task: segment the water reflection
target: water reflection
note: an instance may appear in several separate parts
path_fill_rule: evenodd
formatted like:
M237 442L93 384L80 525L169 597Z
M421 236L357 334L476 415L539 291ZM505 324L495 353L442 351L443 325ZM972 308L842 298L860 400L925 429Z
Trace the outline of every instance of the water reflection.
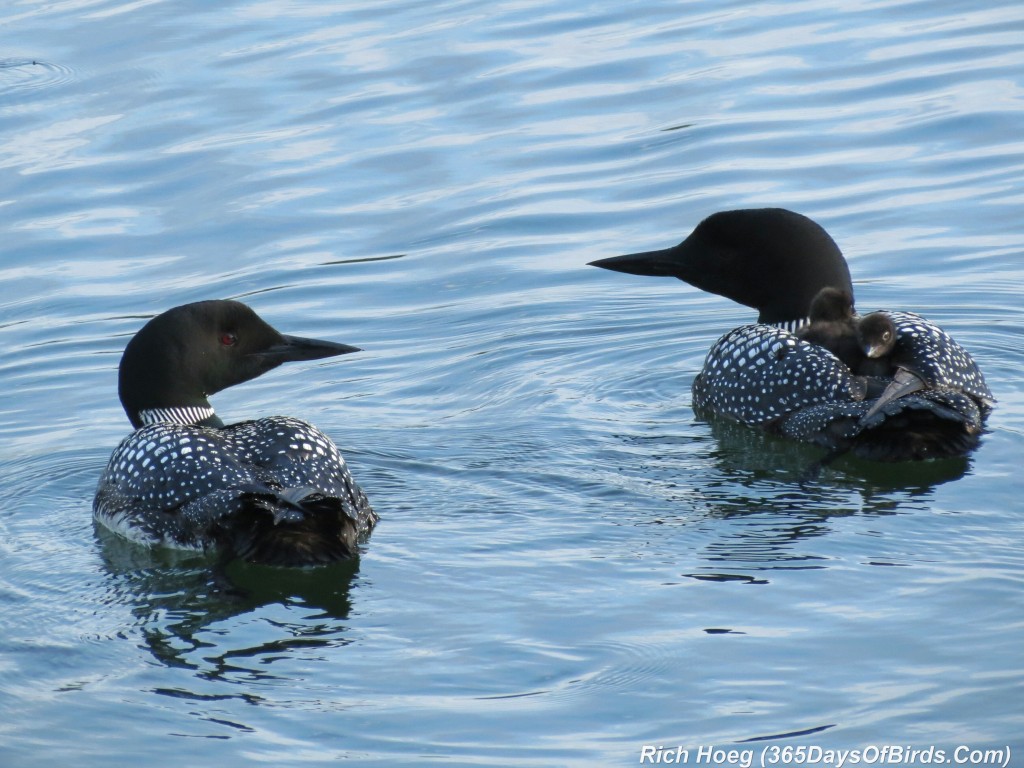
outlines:
M116 600L130 604L141 643L161 666L191 670L203 681L257 684L287 677L292 671L279 674L274 667L294 660L320 656L324 650L350 644L347 634L351 587L358 573L358 560L312 569L276 568L235 562L220 570L212 558L189 553L149 550L130 543L96 525L98 548ZM259 699L250 692L211 693L162 688L156 692L173 696L204 699L212 695Z
M820 462L825 453L822 449L759 432L732 422L713 418L697 421L707 426L715 442L710 454L726 478L745 485L768 476L791 479L798 482L809 479L812 475L808 470ZM859 490L866 500L884 498L889 500L888 492L903 489L913 496L928 491L937 486L963 477L971 463L967 457L917 462L872 462L844 455L830 465L833 471L819 487L835 486Z
M663 435L619 436L631 451L627 473L638 475L630 484L655 503L636 514L639 525L684 526L706 532L707 538L694 547L700 566L681 575L701 581L767 584L772 572L833 567L838 557L830 546L816 541L834 532L838 519L854 516L884 516L927 512L932 505L937 487L963 477L970 465L970 458L885 464L843 457L810 479L807 470L824 455L821 449L754 431L742 425L716 419L698 424L691 441Z

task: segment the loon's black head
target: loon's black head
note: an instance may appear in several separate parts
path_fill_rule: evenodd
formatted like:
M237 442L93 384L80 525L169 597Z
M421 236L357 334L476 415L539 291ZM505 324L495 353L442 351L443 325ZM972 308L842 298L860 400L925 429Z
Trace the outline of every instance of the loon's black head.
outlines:
M175 307L151 319L128 343L119 366L119 396L132 425L137 429L147 421L143 412L169 412L193 414L188 420L212 426L223 426L210 407L208 396L231 386L255 378L285 362L317 359L358 351L358 348L342 344L281 334L260 318L252 309L236 301L210 300Z
M893 320L887 313L879 311L863 316L857 324L857 335L861 348L866 356L873 359L881 358L892 352L897 340L897 331Z
M823 287L830 286L853 293L849 270L838 246L821 226L805 216L781 208L766 208L718 212L704 219L682 243L669 249L624 255L591 262L593 266L634 274L676 277L700 289L726 297L759 311L759 322L778 323L807 318L812 299Z

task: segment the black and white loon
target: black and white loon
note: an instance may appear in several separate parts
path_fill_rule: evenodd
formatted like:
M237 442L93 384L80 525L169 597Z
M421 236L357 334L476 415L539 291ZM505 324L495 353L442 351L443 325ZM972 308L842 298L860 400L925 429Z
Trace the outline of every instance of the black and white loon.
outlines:
M963 455L976 446L994 398L974 360L954 339L929 321L908 312L885 312L897 339L876 353L869 374L887 373L881 389L866 386L865 378L824 346L801 339L796 333L809 324L812 302L827 287L849 297L851 317L854 292L847 264L836 244L823 228L805 216L781 208L724 211L709 216L679 245L666 249L614 257L592 262L594 266L632 274L676 277L707 292L721 295L758 310L758 323L734 329L714 343L692 385L694 409L699 413L716 414L784 436L874 460L915 460Z
M214 411L207 397L225 388L255 378L285 362L318 359L359 351L353 346L280 334L245 305L235 301L202 301L173 308L151 319L128 343L119 367L119 396L134 431L118 445L100 479L93 505L95 519L113 531L144 545L220 552L221 556L265 564L298 566L322 564L356 556L358 539L370 531L378 519L332 440L313 425L292 417L269 417L225 426Z

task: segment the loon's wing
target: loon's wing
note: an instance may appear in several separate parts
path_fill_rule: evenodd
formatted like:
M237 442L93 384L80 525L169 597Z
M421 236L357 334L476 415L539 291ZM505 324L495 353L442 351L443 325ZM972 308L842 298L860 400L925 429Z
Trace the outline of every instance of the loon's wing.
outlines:
M99 481L93 505L96 520L131 540L149 546L166 546L201 549L203 545L198 536L189 532L179 518L177 511L198 499L251 484L256 480L251 469L237 460L212 430L186 425L160 423L142 427L126 437L114 451Z
M308 489L323 496L337 499L342 506L343 511L359 525L360 530L375 522L376 518L364 493L355 482L344 459L331 439L313 425L293 417L271 417L232 425L220 431L233 443L238 453L252 463L256 477L269 486L282 489Z
M278 491L267 487L253 486L248 488L219 491L199 498L180 509L177 516L186 531L202 530L206 542L214 546L226 557L238 557L248 561L267 565L306 566L334 562L356 556L359 533L357 523L348 513L341 499L325 496L313 488L295 488Z
M978 402L967 394L946 387L930 389L877 405L878 398L870 395L872 382L855 375L826 349L802 341L786 330L761 324L742 326L723 336L709 351L705 365L693 382L694 410L716 414L759 428L836 451L850 451L859 456L875 460L901 460L963 455L977 444L984 416Z
M294 457L273 458L245 448L240 447L231 428L215 430L163 423L146 426L129 435L116 449L98 485L93 509L98 521L138 544L204 550L213 547L256 562L286 565L311 565L350 557L355 553L357 537L367 532L378 519L338 455L324 449L323 461L302 462ZM264 436L264 444L275 440Z
M703 368L693 382L693 402L695 410L712 412L750 425L767 426L795 411L823 403L852 403L864 399L865 381L854 376L847 367L826 349L799 339L789 331L771 325L753 324L736 328L719 339L710 349Z
M874 399L851 403L822 403L794 412L773 426L773 430L786 437L811 443L839 452L849 451L862 458L878 461L918 460L962 456L977 446L982 430L982 413L976 401L962 393L945 390L929 390L886 402L874 413L868 413L879 401Z
M149 546L166 546L204 551L214 548L227 558L236 557L263 564L293 566L323 564L354 557L360 530L342 500L326 496L311 488L277 490L253 483L244 487L219 489L204 493L173 509L158 509L138 505L138 499L104 493L97 497L103 516L97 515L105 524L134 541Z
M913 313L898 311L887 311L896 328L899 364L918 376L931 389L961 391L977 400L984 407L992 406L995 399L975 361L965 349L940 327Z

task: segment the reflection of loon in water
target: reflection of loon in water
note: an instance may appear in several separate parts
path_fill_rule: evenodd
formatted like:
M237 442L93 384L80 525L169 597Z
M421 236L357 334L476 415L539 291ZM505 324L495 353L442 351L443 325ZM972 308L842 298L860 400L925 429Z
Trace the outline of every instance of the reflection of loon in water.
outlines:
M171 550L145 550L100 526L95 526L99 550L117 600L131 607L143 645L162 666L194 670L198 682L212 680L267 680L279 677L272 664L317 647L335 647L348 644L348 619L351 608L351 588L360 564L356 558L311 569L284 569L250 564L237 560L225 566L223 574L209 568L209 560L198 554ZM264 606L271 607L256 645L251 632L224 631L237 620L250 622L265 613ZM184 685L173 690L156 690L178 698L189 696ZM239 696L259 698L250 691Z
M896 329L902 369L913 370L920 387L898 386L899 372L880 393L828 349L801 340L794 332L807 324L811 303L823 288L836 288L853 298L853 289L845 259L829 235L809 218L781 209L725 211L708 217L681 243L673 248L602 259L592 265L632 274L670 276L759 310L758 323L733 329L714 344L693 383L694 410L727 418L779 435L872 460L895 461L963 456L976 446L994 399L972 357L940 328L909 312L887 312Z
M776 580L780 571L833 567L832 544L815 541L833 536L838 528L849 527L842 518L924 513L934 509L937 487L961 479L971 464L967 457L912 464L851 461L850 470L832 475L825 481L807 480L807 467L820 452L814 446L762 434L734 421L714 419L706 424L712 437L698 437L699 447L695 450L692 439L681 439L678 427L623 436L632 462L615 461L632 488L639 486L652 501L649 513L636 524L652 526L652 540L673 548L679 541L677 527L685 530L691 565L681 576L699 581L762 584ZM880 558L873 565L900 565ZM680 482L680 467L687 468L686 481Z

